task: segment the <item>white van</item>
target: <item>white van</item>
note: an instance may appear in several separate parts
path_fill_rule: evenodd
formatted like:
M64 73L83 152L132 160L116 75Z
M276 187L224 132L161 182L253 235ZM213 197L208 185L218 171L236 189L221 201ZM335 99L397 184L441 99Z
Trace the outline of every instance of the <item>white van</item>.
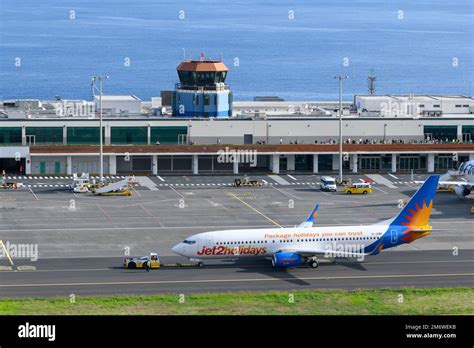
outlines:
M335 178L327 176L323 176L322 178L321 176L321 182L320 184L321 190L326 191L336 191L337 189L336 185Z

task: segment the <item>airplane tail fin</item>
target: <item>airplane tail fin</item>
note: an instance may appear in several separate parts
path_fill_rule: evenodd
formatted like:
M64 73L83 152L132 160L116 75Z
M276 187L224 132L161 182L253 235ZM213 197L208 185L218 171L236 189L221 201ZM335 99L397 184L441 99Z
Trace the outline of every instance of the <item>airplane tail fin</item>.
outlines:
M314 222L316 218L319 207L319 204L316 204L315 206L308 217L307 216L306 222L309 222L314 223Z
M309 228L307 227L312 227L316 218L319 207L319 204L316 204L315 206L304 222L300 223L298 226L295 227L304 227Z
M433 175L428 178L412 197L399 214L392 220L391 225L401 226L405 226L412 232L421 238L423 233L433 229L428 224L433 204L434 199L438 185L439 177L438 175Z

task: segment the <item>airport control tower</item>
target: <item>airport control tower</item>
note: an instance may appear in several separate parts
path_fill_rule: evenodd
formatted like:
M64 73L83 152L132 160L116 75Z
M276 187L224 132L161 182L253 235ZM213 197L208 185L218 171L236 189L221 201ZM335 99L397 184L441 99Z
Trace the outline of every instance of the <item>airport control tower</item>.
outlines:
M228 117L232 115L232 93L225 81L227 75L228 69L222 61L210 60L205 60L202 56L201 60L185 60L177 67L180 83L176 84L176 88L173 94L172 106L173 108L173 116L180 117Z

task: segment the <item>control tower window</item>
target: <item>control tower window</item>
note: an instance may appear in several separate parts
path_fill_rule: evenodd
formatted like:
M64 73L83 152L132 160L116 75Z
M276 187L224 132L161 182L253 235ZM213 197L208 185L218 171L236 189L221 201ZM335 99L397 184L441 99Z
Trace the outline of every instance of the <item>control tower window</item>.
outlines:
M212 72L203 72L201 73L197 73L197 84L203 86L205 86L214 85L215 77L216 73Z
M181 84L185 86L192 86L197 84L197 75L195 72L187 71L179 71L178 73Z
M217 73L217 77L216 82L224 83L226 78L227 72L223 71L225 72L219 72Z
M216 71L218 72L213 71L197 72L193 71L179 70L178 73L180 82L182 86L213 86L217 83L224 83L227 75L227 71Z

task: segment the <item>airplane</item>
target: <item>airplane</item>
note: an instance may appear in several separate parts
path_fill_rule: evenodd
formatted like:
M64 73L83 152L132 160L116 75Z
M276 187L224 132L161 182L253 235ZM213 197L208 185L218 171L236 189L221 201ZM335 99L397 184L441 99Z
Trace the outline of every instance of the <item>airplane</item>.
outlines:
M334 258L341 257L362 259L366 256L379 254L383 250L414 241L429 235L432 228L428 224L439 179L439 175L432 175L422 185L403 208L396 217L372 225L346 226L312 227L318 210L316 206L306 220L297 226L289 228L244 229L206 232L193 235L173 247L172 252L198 262L198 266L202 268L204 259L218 259L227 258L231 259L253 257L271 258L274 267L297 267L305 264L316 269L319 265L318 258Z
M439 185L449 185L453 186L454 193L459 197L457 198L462 198L470 194L474 187L474 161L468 161L460 164L460 165L456 174L462 177L462 180L455 181L451 180L444 180L445 176L441 177L440 182L439 180ZM451 178L451 173L449 172L445 175L449 178Z

